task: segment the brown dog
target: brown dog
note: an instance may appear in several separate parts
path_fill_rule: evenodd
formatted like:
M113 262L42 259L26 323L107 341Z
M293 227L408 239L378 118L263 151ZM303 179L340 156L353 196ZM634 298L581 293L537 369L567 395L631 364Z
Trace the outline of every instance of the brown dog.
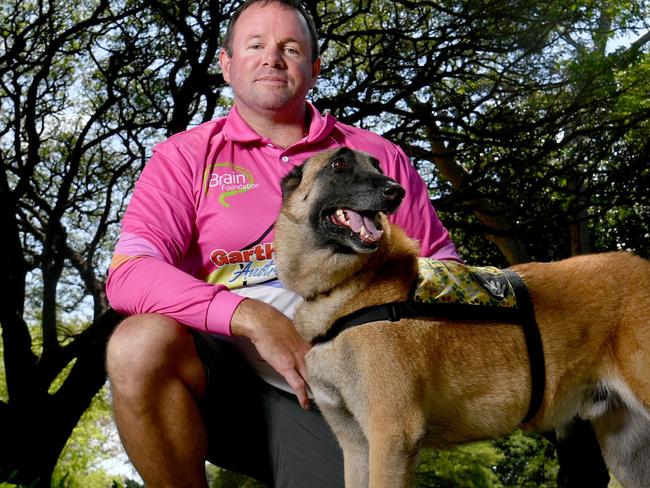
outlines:
M424 446L443 448L471 441L501 436L520 426L541 431L560 430L577 416L593 423L607 465L625 487L650 487L650 263L626 252L578 257L554 263L533 263L514 267L528 286L540 331L546 364L546 386L541 406L531 422L521 425L529 405L532 387L528 354L521 327L515 324L440 318L374 322L345 330L333 340L314 346L307 356L310 389L343 448L346 487L411 487L419 451ZM398 207L404 193L400 186L380 173L376 159L344 148L316 155L286 177L283 183L283 207L277 223L275 248L279 275L285 285L306 299L295 317L296 327L308 341L326 332L337 319L369 305L406 300L417 273L417 246L399 229L389 224L385 215Z

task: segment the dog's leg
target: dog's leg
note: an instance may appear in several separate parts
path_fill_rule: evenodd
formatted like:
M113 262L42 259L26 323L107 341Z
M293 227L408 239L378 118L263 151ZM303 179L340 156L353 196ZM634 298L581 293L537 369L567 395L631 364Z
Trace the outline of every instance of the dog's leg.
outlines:
M345 488L368 488L368 447L354 445L346 446L345 443L340 443L343 447L343 464L345 471Z
M407 440L402 434L393 435L385 433L374 434L369 444L369 457L370 465L369 488L411 488L414 483L419 451L418 446Z
M606 462L610 470L625 488L645 488L650 487L650 412L641 412L631 408L624 404L620 405L593 421L596 433Z
M345 488L368 488L368 442L360 426L356 421L350 412L343 408L334 408L326 406L321 409L327 421L335 435L343 451L344 464L345 484Z
M340 439L340 443L343 450L344 460L345 488L368 488L369 478L368 449L368 445L365 438L349 438L345 434L341 434Z
M368 445L366 437L358 421L349 410L340 390L330 379L326 377L316 364L312 363L310 382L310 386L320 409L325 419L332 430L343 452L345 484L345 488L368 488ZM332 370L325 370L329 375Z
M369 443L369 488L409 488L413 486L422 438L425 431L424 422L421 416L421 412L410 412L414 415L407 416L404 412L392 412L378 411L383 409L378 408L371 412L368 437Z

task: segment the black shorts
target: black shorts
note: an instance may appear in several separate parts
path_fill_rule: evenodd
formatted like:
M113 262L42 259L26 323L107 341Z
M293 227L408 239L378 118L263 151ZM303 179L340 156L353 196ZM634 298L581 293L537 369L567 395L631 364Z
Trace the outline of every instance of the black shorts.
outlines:
M200 406L208 434L208 461L223 468L248 475L277 488L335 488L344 486L342 452L331 430L312 401L310 410L302 410L295 396L271 386L258 377L231 344L203 333L192 331L199 356L206 369L206 397Z

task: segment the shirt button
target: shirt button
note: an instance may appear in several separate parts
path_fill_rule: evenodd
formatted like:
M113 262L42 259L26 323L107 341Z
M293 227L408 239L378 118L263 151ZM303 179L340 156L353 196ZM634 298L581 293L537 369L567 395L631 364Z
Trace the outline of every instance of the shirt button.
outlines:
M290 158L287 156L282 156L281 160L285 163L289 162Z

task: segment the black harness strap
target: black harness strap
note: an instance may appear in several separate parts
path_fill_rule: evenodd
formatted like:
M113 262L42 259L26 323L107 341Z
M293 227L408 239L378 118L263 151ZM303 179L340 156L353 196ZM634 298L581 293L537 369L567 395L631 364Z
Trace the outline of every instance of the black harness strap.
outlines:
M314 339L313 344L327 342L345 330L355 326L378 321L388 321L395 322L405 318L429 318L438 316L462 318L464 320L478 320L499 321L520 324L522 327L528 351L531 372L532 386L531 399L528 411L522 423L532 420L541 406L545 389L545 368L543 347L532 304L527 288L520 276L509 270L503 270L514 290L517 300L517 308L491 307L458 303L395 302L367 307L359 310L337 320L325 334Z
M503 270L512 286L514 290L517 300L517 305L520 312L520 322L522 326L527 347L531 371L531 397L529 409L522 423L527 423L536 415L542 403L545 389L545 366L543 346L533 307L532 302L528 289L523 280L518 274L510 270Z

